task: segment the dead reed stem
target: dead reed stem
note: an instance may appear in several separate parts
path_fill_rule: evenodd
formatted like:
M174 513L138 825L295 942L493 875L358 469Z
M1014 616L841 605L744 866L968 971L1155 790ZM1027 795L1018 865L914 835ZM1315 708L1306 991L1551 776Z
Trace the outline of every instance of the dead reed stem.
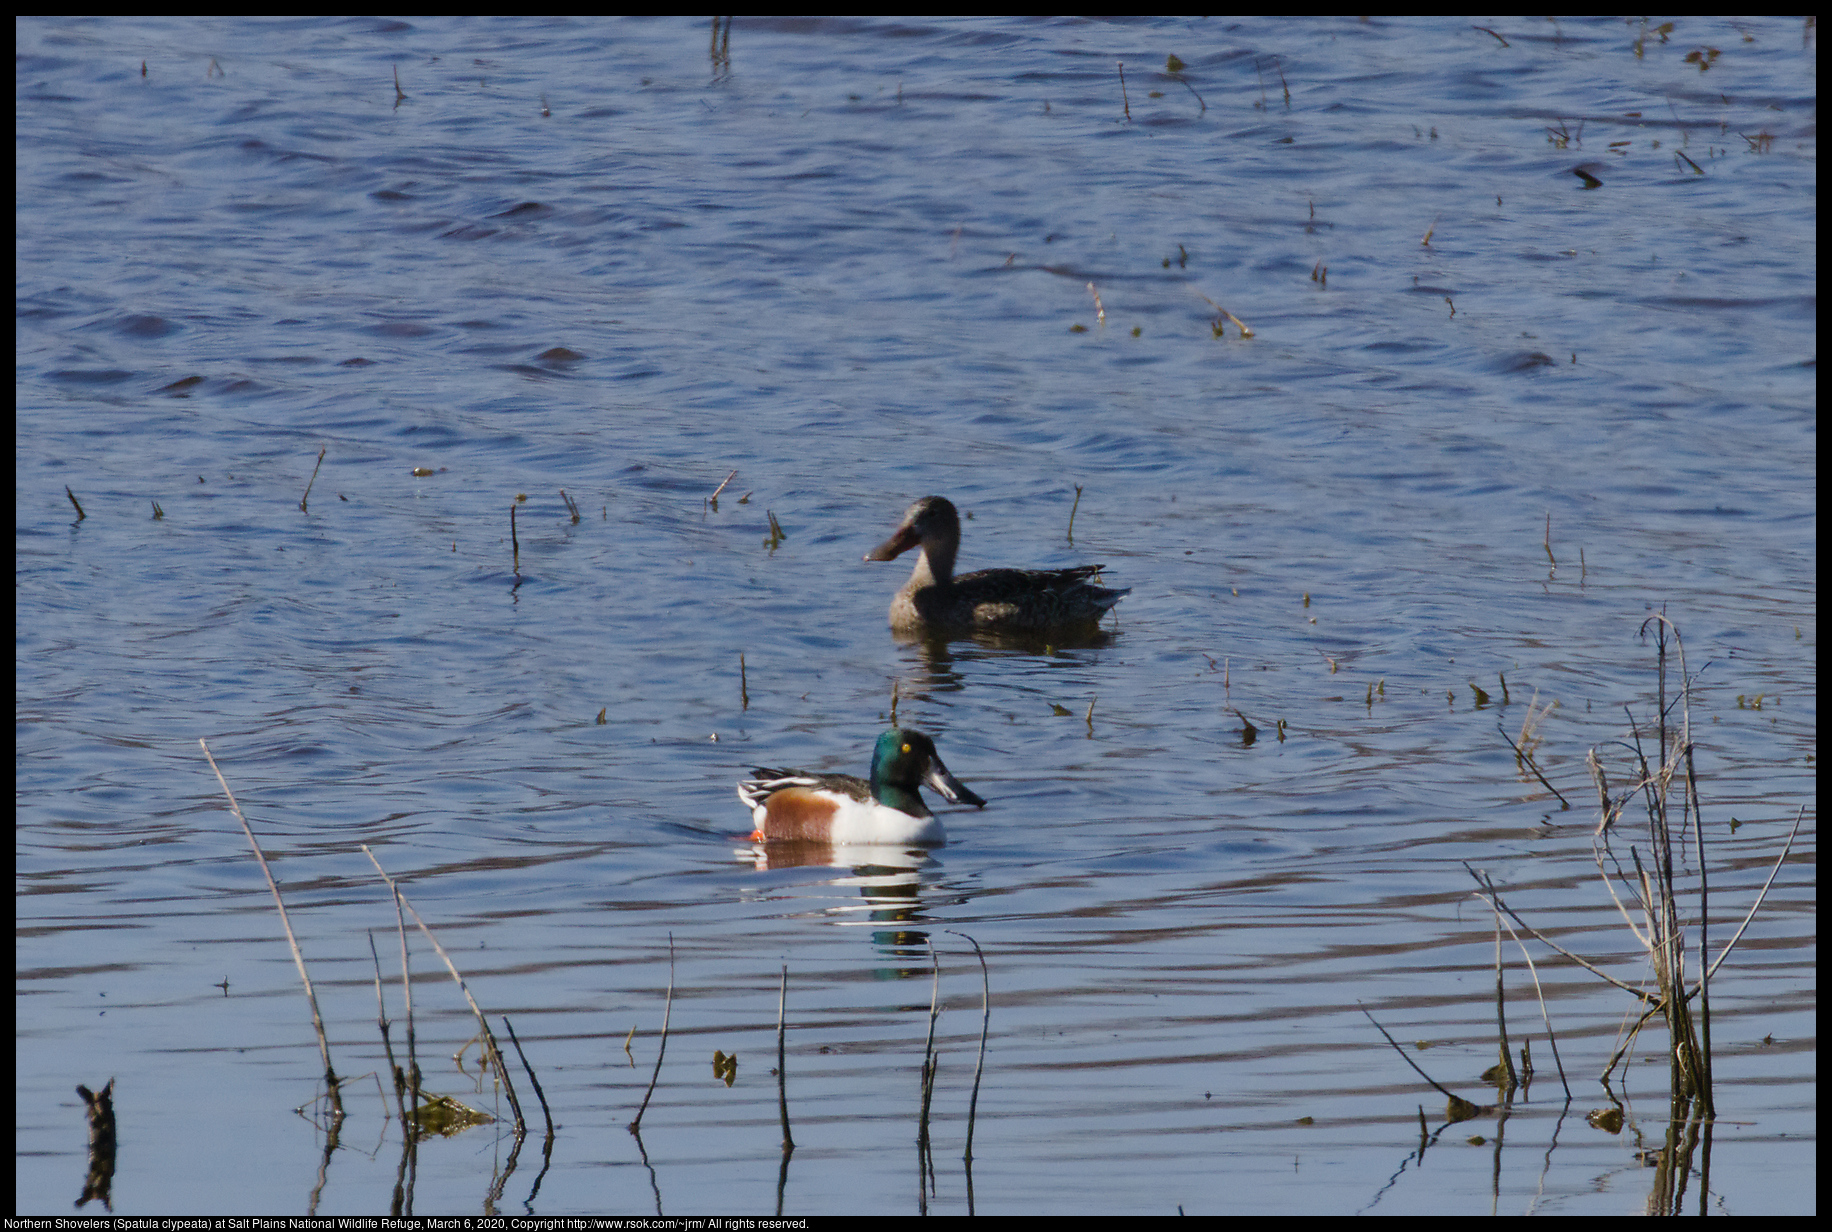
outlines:
M1521 744L1515 742L1498 724L1498 730L1503 738L1516 753L1519 763L1529 768L1538 779L1560 802L1562 811L1570 809L1570 804L1541 771L1532 757Z
M1256 335L1247 325L1232 313L1207 296L1191 288L1192 292L1205 301L1219 313L1230 321L1239 329L1243 340L1252 338ZM1221 335L1221 327L1218 320L1215 326L1216 337Z
M307 512L309 495L327 451L329 447L322 447L306 489L300 501L301 512Z
M939 960L931 939L929 948L933 970L932 994L926 1045L922 1070L918 1144L920 1158L930 1159L930 1114L937 1063L935 1056L935 1033L939 1012Z
M984 1066L989 1030L990 997L988 968L979 943L969 935L952 930L945 930L955 935L961 936L973 946L982 969L982 1029L969 1108L964 1159L970 1170L972 1159L972 1146L977 1108L977 1102Z
M1509 934L1520 951L1533 980L1537 999L1557 1069L1567 1097L1571 1098L1569 1083L1550 1018L1537 968L1529 951L1511 925L1507 925ZM1479 872L1465 864L1466 871L1481 885L1492 906L1499 908L1499 904L1495 901L1498 894L1487 874Z
M1667 1022L1672 1127L1688 1135L1715 1117L1709 990L1710 980L1743 935L1792 849L1793 832L1746 918L1715 960L1709 954L1709 863L1697 786L1689 712L1691 680L1678 630L1663 613L1642 623L1643 637L1652 632L1657 652L1657 703L1653 726L1658 748L1651 759L1632 713L1628 716L1635 773L1623 792L1615 794L1594 748L1586 760L1599 795L1599 819L1592 850L1606 888L1631 934L1647 953L1656 990L1632 987L1555 943L1520 919L1485 879L1478 877L1492 901L1528 934L1644 1003L1644 1010L1603 1070L1604 1081L1622 1061L1642 1027L1657 1014ZM1685 842L1689 826L1698 881L1698 905L1684 914L1700 921L1695 975L1689 975L1674 846ZM1611 844L1637 794L1646 810L1645 850L1631 845L1626 869ZM1669 697L1669 656L1678 657L1678 695ZM1665 1165L1680 1168L1685 1161L1669 1153ZM1670 816L1675 804L1682 811L1676 826Z
M408 1106L415 1110L416 1116L422 1100L422 1072L417 1059L417 1039L411 982L410 954L405 927L405 915L398 889L391 886L391 896L397 916L397 936L400 948L404 1013L406 1021L406 1038L408 1061L406 1076L410 1096Z
M546 1138L550 1143L555 1135L551 1112L538 1079L524 1053L510 1021L505 1014L504 1019L505 1029L509 1035L542 1109L546 1124Z
M378 955L372 931L367 935L371 947L375 978L375 988L378 1005L378 1029L382 1039L388 1064L392 1088L404 1133L411 1138L413 1129L404 1100L406 1084L404 1072L395 1059L391 1036L391 1023L386 1014L383 982Z
M293 958L307 995L323 1061L325 1078L334 1116L340 1120L343 1115L338 1079L329 1055L328 1040L316 996L282 898L260 845L208 748L206 740L200 738L199 743L229 802L231 808L241 825L272 893Z
M671 932L669 938L669 978L665 1000L664 1019L657 1058L651 1080L641 1105L629 1128L633 1134L639 1132L640 1123L652 1096L659 1076L668 1036L674 980L674 946Z
M785 1155L793 1151L795 1147L791 1132L786 1095L785 1025L786 1021L786 962L782 967L781 983L779 990L779 1015L777 1043L778 1047L777 1066L779 1105L779 1116L782 1134L782 1149Z
M1505 992L1504 969L1502 958L1502 922L1499 910L1491 905L1495 918L1495 994L1498 1031L1498 1043L1501 1071L1504 1076L1507 1089L1511 1092L1518 1084L1518 1076L1515 1070L1507 1028L1505 1012Z
M1481 1110L1471 1102L1463 1099L1438 1083L1422 1070L1365 1007L1360 1007L1364 1014L1400 1056L1424 1080L1447 1099L1447 1114L1452 1121L1468 1120L1479 1114Z
M417 927L442 960L477 1020L488 1057L502 1083L513 1113L515 1134L519 1138L525 1134L526 1125L518 1097L501 1050L484 1014L450 956L438 939L367 845L362 845L361 850L369 857L386 884L393 890L401 907L414 919Z
M1774 881L1784 865L1804 819L1804 804L1797 810L1797 817L1782 851L1757 897L1735 933L1719 955L1706 969L1709 975L1714 975L1752 922Z

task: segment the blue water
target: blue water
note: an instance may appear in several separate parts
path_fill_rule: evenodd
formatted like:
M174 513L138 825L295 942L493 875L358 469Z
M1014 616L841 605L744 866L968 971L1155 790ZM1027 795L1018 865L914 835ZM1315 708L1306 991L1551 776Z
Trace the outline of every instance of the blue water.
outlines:
M1540 1083L1505 1125L1456 1126L1417 1162L1418 1110L1443 1107L1361 1015L1364 1005L1441 1081L1477 1101L1494 1049L1492 922L1464 865L1488 869L1522 912L1634 983L1647 965L1595 871L1593 746L1619 789L1659 701L1645 618L1663 609L1683 634L1712 871L1714 948L1748 909L1804 804L1802 839L1712 993L1721 1115L1705 1208L1747 1215L1815 1210L1816 33L1786 19L1525 22L1486 33L1460 21L738 20L722 56L702 20L19 20L16 26L17 1211L69 1211L86 1167L77 1084L118 1079L118 1214L386 1212L399 1150L374 1084L359 1085L326 1175L306 1105L322 1071L271 900L197 743L205 737L282 878L344 1074L381 1070L368 933L394 920L362 844L400 877L486 1007L512 1017L562 1126L550 1172L483 1129L419 1152L417 1213L966 1213L963 1141L980 1031L980 975L962 931L985 947L993 1002L970 1199L976 1212L1641 1212L1665 1123L1661 1034L1642 1036L1620 1136L1583 1124L1630 1001L1538 950L1576 1101L1566 1110L1516 951L1509 1029L1532 1040ZM1039 649L894 641L885 612L908 567L860 560L925 493L949 495L967 516L961 566L1102 564L1128 595L1097 644ZM756 764L860 772L893 707L990 806L945 814L952 843L927 859L757 856L731 785ZM416 1010L430 1087L474 1099L474 1025L431 954L416 955ZM934 942L941 955L935 1180L919 1185L915 1122ZM794 1155L780 1191L774 1052L778 978L786 962ZM667 1060L639 1142L625 1132L653 1067L672 937L676 987ZM1539 760L1571 809L1517 767L1511 748L1537 695ZM731 1088L710 1073L715 1048L741 1058Z

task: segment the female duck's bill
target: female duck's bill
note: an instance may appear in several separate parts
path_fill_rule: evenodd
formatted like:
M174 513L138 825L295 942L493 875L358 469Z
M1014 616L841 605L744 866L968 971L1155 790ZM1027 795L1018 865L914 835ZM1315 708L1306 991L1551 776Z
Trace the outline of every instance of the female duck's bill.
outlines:
M751 809L755 826L752 841L793 841L838 844L944 844L945 830L920 797L919 786L926 784L951 802L984 807L986 802L947 771L929 737L910 729L885 730L876 743L869 781L854 776L765 768L754 769L755 778L738 783L737 796Z
M890 560L913 547L921 548L913 573L890 605L890 623L897 632L948 637L979 633L1030 635L1062 630L1089 629L1131 589L1109 589L1092 584L1101 567L1092 565L1051 570L985 569L955 577L953 572L960 539L960 520L954 505L944 497L928 496L912 505L893 534L864 558L869 561Z

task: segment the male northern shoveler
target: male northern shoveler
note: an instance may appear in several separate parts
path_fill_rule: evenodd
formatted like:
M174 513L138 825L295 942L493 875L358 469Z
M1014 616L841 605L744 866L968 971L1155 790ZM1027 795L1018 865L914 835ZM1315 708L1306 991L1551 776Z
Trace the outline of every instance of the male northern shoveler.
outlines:
M756 767L755 779L739 782L736 794L751 809L756 828L751 838L755 841L940 845L946 841L941 821L932 815L918 792L924 782L950 801L984 807L986 802L948 773L929 737L913 730L892 728L877 739L869 782L854 776Z
M944 497L928 496L913 504L892 536L864 557L869 561L889 560L916 545L921 548L911 579L896 595L890 607L890 623L897 632L952 636L976 632L1030 634L1092 626L1131 589L1106 589L1090 582L1102 567L1091 565L1052 570L986 569L954 577L953 570L960 539L960 520L954 505Z

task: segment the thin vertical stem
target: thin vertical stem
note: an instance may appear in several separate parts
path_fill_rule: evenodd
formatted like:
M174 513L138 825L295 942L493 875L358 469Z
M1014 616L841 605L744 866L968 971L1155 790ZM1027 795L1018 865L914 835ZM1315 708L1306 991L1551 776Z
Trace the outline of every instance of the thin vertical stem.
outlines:
M777 1065L779 1104L779 1116L782 1134L782 1148L785 1156L795 1149L791 1131L786 1096L785 1024L786 1000L786 978L787 966L783 963L779 996L778 1049Z

